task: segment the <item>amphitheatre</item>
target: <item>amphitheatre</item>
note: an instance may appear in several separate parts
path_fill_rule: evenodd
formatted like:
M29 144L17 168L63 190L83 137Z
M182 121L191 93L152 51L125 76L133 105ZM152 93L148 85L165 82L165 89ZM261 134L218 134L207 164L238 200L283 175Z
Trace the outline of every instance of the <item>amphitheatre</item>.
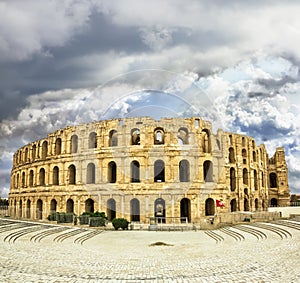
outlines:
M216 216L215 221L224 221L235 222L232 212L252 212L261 213L266 212L269 206L288 206L290 195L288 183L288 172L283 147L277 148L274 156L269 157L264 144L258 145L252 137L234 133L225 132L220 128L213 134L211 122L205 121L199 117L185 118L164 118L157 120L147 117L128 118L105 120L63 128L51 133L45 138L35 141L22 147L14 153L9 198L10 215L16 218L35 219L46 219L49 214L56 212L65 212L80 215L84 212L104 211L109 221L117 217L123 217L134 223L149 223L150 218L162 223L174 222L199 223Z

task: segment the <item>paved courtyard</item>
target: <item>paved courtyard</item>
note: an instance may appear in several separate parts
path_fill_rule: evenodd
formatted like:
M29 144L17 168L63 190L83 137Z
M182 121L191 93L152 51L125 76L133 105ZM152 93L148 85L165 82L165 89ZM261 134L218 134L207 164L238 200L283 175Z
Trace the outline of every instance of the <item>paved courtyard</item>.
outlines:
M84 229L77 227L71 227L9 221L0 219L0 239L1 245L0 282L282 282L300 282L300 222L284 221L280 223L266 223L258 225L240 225L224 229L209 231L164 232L146 231L101 231L93 229Z

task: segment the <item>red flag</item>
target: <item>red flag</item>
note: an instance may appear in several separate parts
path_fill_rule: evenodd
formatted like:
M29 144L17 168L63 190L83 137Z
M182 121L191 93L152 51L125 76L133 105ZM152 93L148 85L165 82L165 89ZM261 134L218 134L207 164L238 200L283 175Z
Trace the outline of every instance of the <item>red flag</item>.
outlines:
M216 200L216 206L219 207L224 207L225 206L223 202L220 200Z

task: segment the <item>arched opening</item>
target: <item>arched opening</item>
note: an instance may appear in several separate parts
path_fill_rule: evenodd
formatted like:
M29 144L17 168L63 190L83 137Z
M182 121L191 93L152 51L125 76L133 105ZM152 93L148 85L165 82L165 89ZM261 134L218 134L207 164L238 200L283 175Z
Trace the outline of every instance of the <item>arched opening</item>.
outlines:
M189 182L190 180L190 165L188 160L181 160L179 163L179 176L180 182Z
M136 128L134 129L132 129L131 132L131 145L140 145L140 130Z
M115 217L116 219L116 201L112 198L107 201L107 217L108 221L112 221Z
M30 170L29 175L29 186L32 187L33 185L34 174L33 170Z
M59 169L56 165L53 169L53 185L59 185Z
M26 186L25 177L25 172L22 172L22 187L24 188Z
M118 146L118 140L117 131L115 130L111 130L109 133L109 145L110 147L117 146Z
M231 191L235 191L236 187L236 179L235 170L232 166L230 169L230 187Z
M154 216L158 218L158 223L163 223L167 222L165 220L166 215L165 206L165 201L161 198L159 198L155 200L154 207Z
M257 171L256 170L252 171L254 172L254 186L255 190L258 190L258 182Z
M257 156L255 151L253 151L253 162L256 162L257 160Z
M115 162L114 161L110 161L112 162L109 162L108 167L108 182L111 183L116 183L117 171L117 167Z
M154 134L154 143L155 145L164 144L164 133L163 129L158 128L160 129L155 129Z
M68 199L66 205L66 212L69 213L74 213L74 201L72 199Z
M131 182L140 182L140 165L138 161L132 161L131 164Z
M229 149L229 163L235 163L234 153L234 149L231 147Z
M62 142L61 138L57 138L55 142L55 155L60 155L61 153L61 148Z
M257 198L255 200L255 210L258 211L259 206L259 202Z
M245 167L243 170L243 184L248 185L248 171Z
M213 182L213 164L212 162L207 160L208 161L205 161L203 165L203 169L204 181L207 182Z
M75 184L76 182L76 169L74 165L70 165L68 168L69 182L69 184Z
M91 132L89 135L89 141L88 146L89 144L89 149L96 148L97 148L97 136L96 132Z
M205 205L205 215L207 216L214 215L215 213L215 203L213 199L212 198L208 198L207 200L206 198Z
M41 168L39 172L39 184L40 186L44 186L45 184L45 169L43 168Z
M131 221L139 222L140 220L140 203L138 199L135 198L130 201L130 215L131 215L130 217Z
M95 184L95 165L93 163L89 163L87 167L87 173L86 180L87 184Z
M46 141L45 140L42 144L42 158L43 160L46 159L48 151L48 142Z
M32 160L34 161L36 157L36 145L33 145L32 148Z
M30 219L31 217L31 201L28 199L26 203L26 218Z
M70 150L71 153L77 153L78 149L78 136L76 135L72 135L71 139Z
M180 212L181 222L186 222L186 221L190 222L191 218L191 210L190 199L186 198L183 198L180 202Z
M161 160L157 160L156 162L155 160L154 167L154 182L165 182L165 165L163 161Z
M23 216L22 212L23 208L23 204L21 199L19 202L19 217L22 218Z
M249 200L246 198L244 198L244 211L249 211Z
M276 188L277 186L277 177L276 173L270 173L269 177L270 179L270 187L272 188Z
M233 212L237 211L237 204L236 199L232 199L230 202L231 212Z
M278 206L278 202L277 198L272 198L270 201L271 208L272 207L277 207Z
M94 200L90 198L86 200L85 203L85 212L89 213L93 213L94 211Z
M263 184L265 183L264 180L264 174L265 173L261 172L261 183L262 187L266 186Z
M245 137L242 137L242 146L245 147L246 145Z
M57 209L57 201L54 199L52 199L50 203L50 213L55 213Z
M43 203L41 199L39 199L37 200L36 209L36 219L42 219L43 209Z
M18 189L19 185L19 172L16 176L16 186Z
M210 153L211 151L210 135L209 130L205 129L203 130L202 131L202 149L204 153Z
M28 162L28 148L26 148L25 151L25 162Z
M180 145L184 145L189 144L189 137L187 128L180 128L178 131L177 138L178 136L178 144Z

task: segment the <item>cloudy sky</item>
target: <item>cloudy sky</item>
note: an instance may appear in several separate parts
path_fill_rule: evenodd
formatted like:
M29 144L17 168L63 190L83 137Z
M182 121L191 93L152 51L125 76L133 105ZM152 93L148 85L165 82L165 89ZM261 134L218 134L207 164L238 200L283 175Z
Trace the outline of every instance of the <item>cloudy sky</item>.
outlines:
M50 132L62 127L105 118L124 117L149 113L155 116L184 116L199 115L214 122L214 131L220 126L228 131L243 133L254 137L258 143L264 142L271 157L278 146L284 146L289 168L289 184L293 193L300 193L300 184L298 180L300 172L300 73L300 2L291 0L284 1L192 0L187 1L171 0L150 1L138 0L115 1L77 0L0 0L0 196L8 195L12 155L20 147L27 143L46 136Z

